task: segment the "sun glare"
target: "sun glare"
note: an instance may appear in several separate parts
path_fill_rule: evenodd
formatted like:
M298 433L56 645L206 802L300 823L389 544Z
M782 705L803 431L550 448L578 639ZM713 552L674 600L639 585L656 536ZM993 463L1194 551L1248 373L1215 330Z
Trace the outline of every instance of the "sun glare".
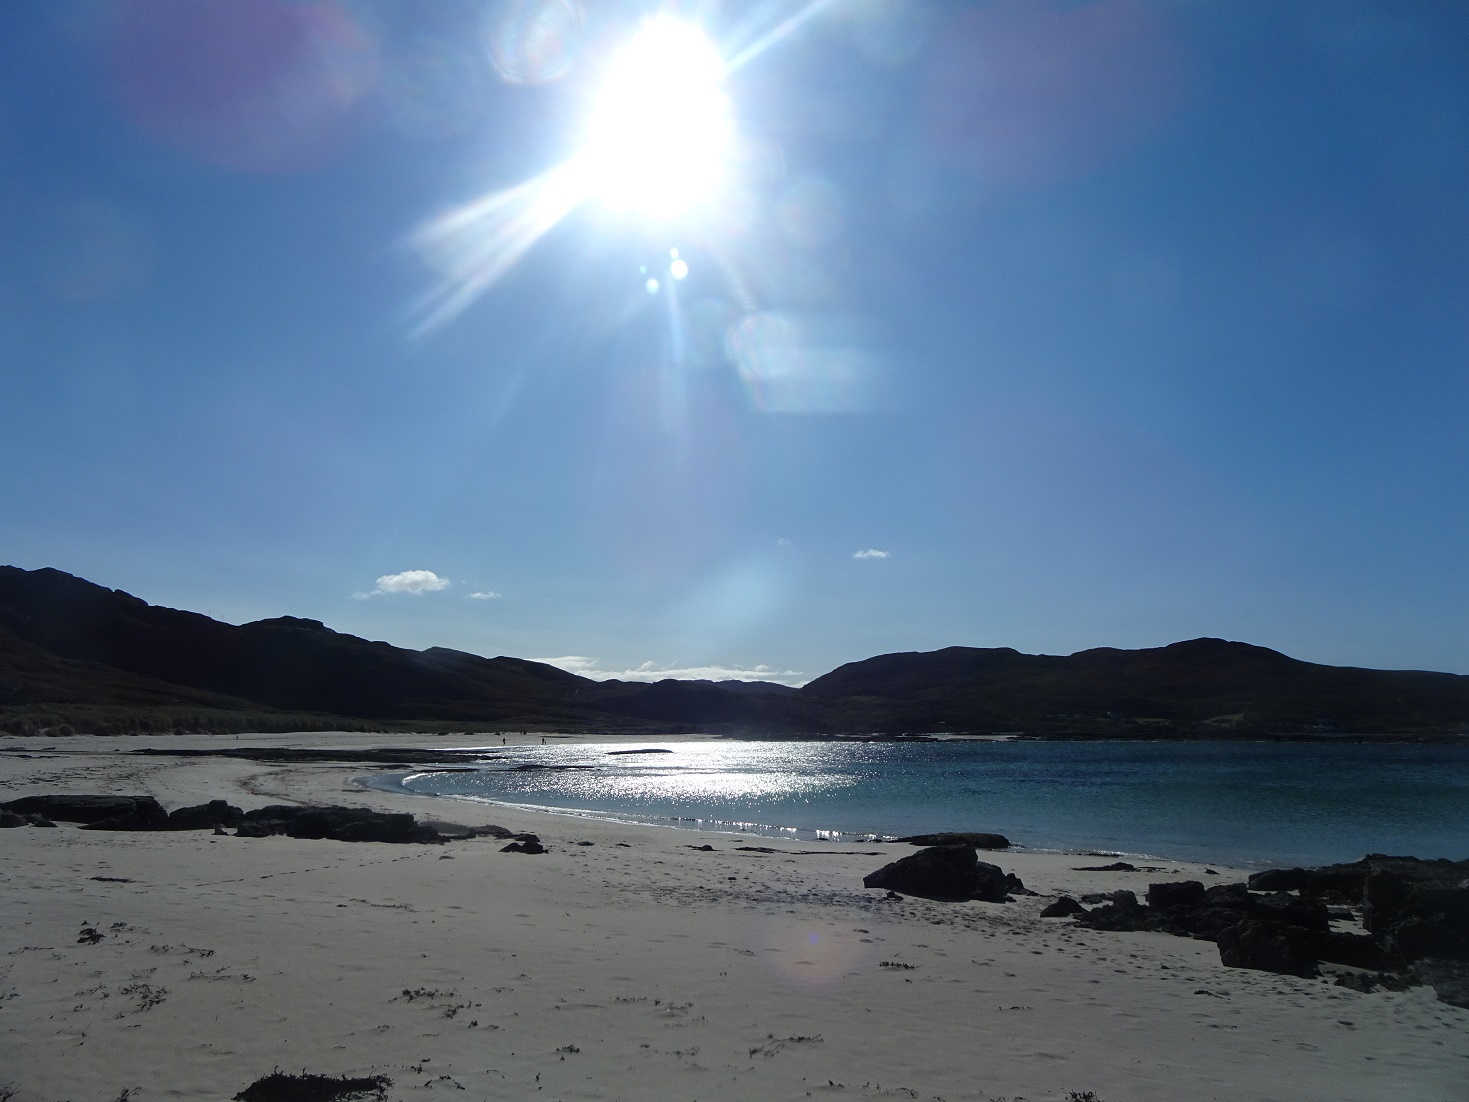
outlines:
M590 192L613 210L655 220L673 219L711 201L720 190L734 133L730 105L722 87L725 65L712 41L695 25L667 17L649 19L610 59L594 102L579 166Z

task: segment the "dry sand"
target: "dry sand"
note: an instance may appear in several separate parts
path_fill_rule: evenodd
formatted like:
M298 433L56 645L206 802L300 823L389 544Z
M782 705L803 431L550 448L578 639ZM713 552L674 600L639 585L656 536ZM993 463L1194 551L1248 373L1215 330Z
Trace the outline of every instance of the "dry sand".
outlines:
M1016 852L986 855L1043 895L1006 904L895 901L861 887L861 877L908 847L749 842L817 855L739 853L734 836L622 825L367 791L352 783L363 767L125 757L148 739L7 740L0 755L0 798L63 791L155 795L167 808L223 797L248 808L271 802L342 802L538 832L552 852L537 857L506 853L490 838L431 846L216 837L206 832L120 833L26 828L0 831L0 1099L29 1102L229 1098L272 1069L389 1076L391 1099L1055 1099L1090 1090L1105 1101L1469 1099L1469 1012L1437 1002L1428 988L1364 995L1323 982L1222 968L1213 944L1163 935L1094 933L1037 915L1053 892L1144 888L1153 879L1229 880L1174 861L1161 874L1076 873L1077 855ZM248 745L458 745L463 736L249 736ZM172 739L167 745L219 745L219 740ZM82 927L95 928L102 940L78 942ZM1003 831L1003 822L954 825Z

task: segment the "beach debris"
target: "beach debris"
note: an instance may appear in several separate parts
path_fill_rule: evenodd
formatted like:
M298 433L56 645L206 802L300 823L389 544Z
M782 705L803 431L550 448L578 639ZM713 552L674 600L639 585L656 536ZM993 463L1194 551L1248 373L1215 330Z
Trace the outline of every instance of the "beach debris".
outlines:
M978 860L973 846L962 844L926 848L888 864L865 877L862 884L869 888L883 888L909 895L938 900L955 901L976 899L993 902L1005 902L1011 886L1006 874L997 866Z
M714 847L708 844L696 845L690 844L686 847L697 851L708 852L714 852Z
M749 1056L761 1055L770 1058L790 1045L824 1044L824 1037L820 1035L793 1035L777 1039L774 1034L768 1034L765 1041L750 1048Z
M94 927L86 924L79 932L76 940L78 944L95 944L103 940L104 935Z
M287 1074L276 1068L272 1073L255 1081L233 1097L234 1102L336 1102L367 1097L384 1098L392 1081L385 1076L353 1077L344 1076L336 1077L311 1073Z

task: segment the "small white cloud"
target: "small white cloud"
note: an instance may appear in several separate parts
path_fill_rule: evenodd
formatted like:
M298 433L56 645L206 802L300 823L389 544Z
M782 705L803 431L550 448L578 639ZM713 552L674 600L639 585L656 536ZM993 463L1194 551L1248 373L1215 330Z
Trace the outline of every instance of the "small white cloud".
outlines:
M777 538L775 542L778 547L788 547L792 545L792 541L788 538L783 536Z
M475 591L467 595L468 599L480 601L501 599L502 595L498 592L494 591Z
M359 592L352 595L357 599L367 599L380 596L402 594L417 595L444 590L452 584L449 579L438 575L433 571L420 569L379 576L374 589L368 592Z
M887 559L891 557L891 551L873 548L868 548L853 552L852 559L860 560Z
M810 679L801 671L779 670L765 664L759 664L751 668L711 665L690 667L684 666L660 665L647 660L632 669L614 670L602 668L597 657L573 656L533 659L593 680L615 679L624 681L653 682L671 678L681 680L713 680L766 681L798 687Z

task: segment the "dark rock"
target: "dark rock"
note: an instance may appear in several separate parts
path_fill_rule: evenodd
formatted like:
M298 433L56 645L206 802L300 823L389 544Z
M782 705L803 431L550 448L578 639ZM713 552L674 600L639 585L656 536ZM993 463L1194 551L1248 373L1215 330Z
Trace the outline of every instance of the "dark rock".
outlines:
M1302 895L1338 903L1355 904L1363 899L1369 874L1389 871L1412 883L1453 884L1469 878L1469 861L1428 860L1412 857L1370 854L1358 861L1306 869L1270 870L1250 876L1250 888L1262 891L1299 890Z
M688 848L705 852L713 852L715 848L708 844L703 844L701 845L688 845Z
M1087 893L1081 896L1081 902L1087 904L1122 903L1129 903L1133 905L1138 905L1135 893L1125 890L1116 891Z
M1249 890L1262 891L1295 891L1304 887L1307 881L1307 871L1302 868L1293 868L1289 869L1273 869L1251 874L1248 879Z
M1046 918L1055 917L1064 917L1085 912L1085 908L1080 905L1077 901L1068 896L1062 896L1043 909L1040 913L1040 917Z
M100 829L155 829L167 822L167 814L152 796L89 795L43 795L23 797L0 804L0 808L19 813L34 813L50 819L94 825Z
M1234 907L1246 910L1250 904L1249 891L1244 883L1234 883L1215 885L1205 889L1204 905L1210 907Z
M377 1099L385 1098L387 1089L393 1080L381 1075L369 1077L330 1076L311 1073L289 1074L277 1070L255 1081L233 1097L234 1102L344 1102L348 1099L360 1099L370 1094Z
M509 836L517 841L528 844L541 844L538 835L528 832L520 832Z
M968 845L980 849L1007 849L1011 844L1005 836L993 833L969 832L939 832L896 838L897 842L924 847L954 845Z
M1130 891L1112 892L1112 901L1078 916L1078 924L1089 929L1117 932L1151 929L1148 911L1138 903L1135 894Z
M1138 871L1137 867L1129 863L1119 861L1107 865L1078 867L1072 869L1072 871L1104 872L1121 871L1131 872Z
M548 852L538 841L528 841L526 842L511 842L501 848L501 852L510 852L534 855Z
M1413 985L1415 977L1385 972L1354 972L1337 973L1334 983L1338 986L1349 988L1364 993L1370 993L1378 990L1401 991Z
M502 839L512 837L512 832L501 826L489 824L471 828L474 837L492 837Z
M1419 979L1432 986L1438 999L1453 1006L1469 1009L1469 963L1437 959L1425 959L1417 963L1414 970Z
M973 845L962 844L925 848L882 867L864 878L864 887L883 888L909 895L939 900L958 900L977 899L994 902L1004 902L1006 895L1005 873L996 866L978 861Z
M238 826L245 816L243 810L223 800L212 800L205 804L178 808L168 814L166 829L173 830L208 829L221 826L229 827Z
M1307 929L1325 931L1330 927L1325 905L1317 900L1301 899L1284 891L1272 894L1252 896L1250 901L1252 910L1264 920L1284 922Z
M1397 969L1402 962L1383 949L1371 935L1327 931L1317 933L1311 942L1313 954L1320 960L1363 969L1378 971Z
M303 839L330 839L339 841L405 843L438 840L433 831L420 829L411 813L387 813L359 807L272 805L247 812L237 831L238 837L261 837L277 834Z
M1415 869L1410 872L1400 867L1379 866L1371 869L1364 882L1363 924L1390 950L1409 960L1431 957L1469 960L1469 879L1459 879L1454 869L1441 879L1425 878L1440 870Z
M25 816L9 811L0 810L0 829L13 828L19 828L28 825L28 820Z
M1027 888L1026 888L1020 878L1013 873L1004 873L1004 879L1007 892L1015 895L1034 896L1039 894Z
M1164 910L1183 908L1197 908L1205 903L1205 889L1200 881L1185 881L1180 882L1150 884L1147 893L1147 903L1149 907Z
M1305 977L1315 976L1317 972L1316 958L1312 955L1312 932L1290 924L1249 919L1220 931L1218 942L1221 962L1226 966L1252 969Z

